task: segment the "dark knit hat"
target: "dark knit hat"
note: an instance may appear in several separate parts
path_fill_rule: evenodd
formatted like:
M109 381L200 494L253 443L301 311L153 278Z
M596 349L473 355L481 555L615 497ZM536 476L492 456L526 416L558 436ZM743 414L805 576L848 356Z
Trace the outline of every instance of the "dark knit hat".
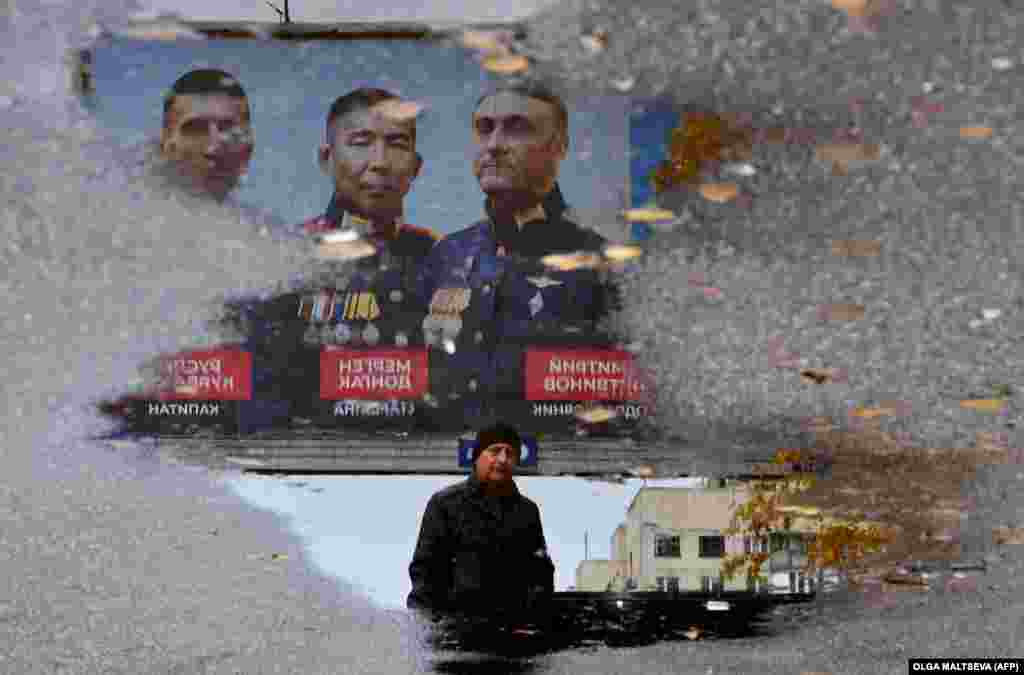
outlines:
M482 429L478 433L475 445L473 451L473 462L475 463L483 451L489 447L498 443L505 443L515 448L521 453L521 447L522 441L516 429L509 425L499 422Z

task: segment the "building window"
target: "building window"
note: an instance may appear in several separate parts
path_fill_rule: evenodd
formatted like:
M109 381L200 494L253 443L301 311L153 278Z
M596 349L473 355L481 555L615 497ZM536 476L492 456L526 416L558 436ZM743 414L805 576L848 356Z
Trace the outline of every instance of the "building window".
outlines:
M703 593L716 593L722 591L722 581L721 577L702 576L701 587Z
M723 557L724 549L724 538L721 536L701 536L699 542L699 557L704 558L719 558Z
M655 540L655 557L664 558L681 558L680 536L656 535Z
M669 577L667 580L667 591L671 593L678 593L680 589L679 586L680 577Z
M656 577L656 585L657 591L662 592L666 590L666 577Z

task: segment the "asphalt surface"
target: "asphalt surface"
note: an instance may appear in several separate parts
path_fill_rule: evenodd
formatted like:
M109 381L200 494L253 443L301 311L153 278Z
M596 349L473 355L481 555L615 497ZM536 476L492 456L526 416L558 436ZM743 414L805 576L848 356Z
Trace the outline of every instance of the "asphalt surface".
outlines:
M734 250L728 265L712 269L727 300L703 330L722 343L711 361L680 362L669 335L685 341L702 321L668 325L632 324L666 372L669 396L702 401L715 433L831 409L847 399L905 398L916 401L906 427L921 443L970 442L974 432L1019 421L1019 403L998 422L961 412L954 402L998 383L1023 383L1020 314L1020 192L1021 8L1013 3L936 2L899 2L871 36L845 33L846 17L823 3L629 3L569 2L536 19L530 49L581 88L613 90L632 78L635 95L669 91L712 110L742 106L782 127L820 118L825 129L840 124L850 95L878 97L873 129L893 148L883 164L836 178L792 147L757 185L752 212L739 216L732 205L690 203L698 228L667 235L649 269L669 290L685 288L687 269L668 263L679 249L725 240ZM283 521L245 506L208 472L128 449L105 450L77 440L98 428L82 411L99 386L125 386L136 363L186 337L205 293L286 279L295 262L227 218L149 194L138 199L95 173L82 130L65 126L67 111L44 90L47 82L59 84L53 26L77 31L83 6L47 8L51 24L27 25L32 8L18 3L18 24L5 23L4 108L5 172L4 354L0 555L4 571L0 608L0 673L418 673L429 667L410 624L314 571ZM991 527L1021 524L1021 466L992 466L965 488L976 500L961 536L992 565L973 590L898 594L848 606L831 603L822 616L772 638L659 644L635 649L598 648L539 657L532 665L441 654L440 672L650 673L903 673L910 656L1023 656L1020 546L992 546ZM844 359L851 370L851 388L820 399L774 379L750 386L750 336L784 335L788 350L824 360ZM816 327L807 317L826 290L873 282L877 308L894 296L908 312L886 314L885 329ZM886 251L902 251L913 264L887 258L875 267L826 271L812 244L828 237L875 238L885 230ZM927 129L908 130L911 103L928 82L945 107ZM677 294L634 295L633 307L644 316L681 316ZM578 34L601 26L612 36L607 56L588 57ZM248 259L232 261L230 247L195 237L212 230L246 241ZM968 323L990 301L1002 307L1004 320L976 331ZM955 130L966 123L993 126L990 140L961 141ZM746 290L769 325L759 328L733 295ZM62 131L17 136L30 120L46 119ZM993 71L995 56L1014 60L1010 70Z

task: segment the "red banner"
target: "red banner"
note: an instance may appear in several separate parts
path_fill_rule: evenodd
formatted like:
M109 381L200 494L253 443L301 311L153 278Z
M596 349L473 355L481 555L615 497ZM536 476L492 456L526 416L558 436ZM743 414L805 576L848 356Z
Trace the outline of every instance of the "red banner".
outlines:
M320 397L324 400L357 399L372 400L408 399L421 398L428 390L428 357L426 348L404 348L359 350L328 346L321 351L320 362Z
M525 385L526 399L533 401L557 400L586 401L632 401L643 400L647 393L647 384L638 367L634 365L633 355L626 351L606 349L539 349L531 348L526 351L525 366Z
M159 400L249 400L252 396L252 361L250 353L236 349L214 349L183 352L160 358Z

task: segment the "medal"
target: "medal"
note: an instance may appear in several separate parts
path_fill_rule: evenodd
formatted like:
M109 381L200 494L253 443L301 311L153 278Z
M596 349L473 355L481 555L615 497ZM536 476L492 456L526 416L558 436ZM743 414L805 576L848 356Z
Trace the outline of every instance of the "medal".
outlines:
M364 320L371 321L380 318L380 308L375 294L371 292L348 292L342 304L340 302L338 313L341 320L349 321Z
M320 339L323 344L330 344L334 343L336 334L333 328L328 324L324 324L321 330L320 335Z
M527 277L528 281L539 289L545 288L549 286L559 286L565 283L548 277Z
M373 323L368 323L364 329L362 336L364 341L369 345L375 345L379 342L380 336L380 332Z
M403 298L403 294L401 290L395 290L391 291L389 295L391 302L396 303L401 302Z
M438 346L440 342L440 320L433 315L429 315L423 319L422 325L425 343L431 346Z
M430 304L430 314L441 317L451 315L461 315L469 306L471 292L469 288L443 288L439 289L435 292Z
M453 339L457 337L462 328L462 320L458 317L448 317L440 320L440 327L442 335L446 338Z
M395 334L395 343L397 347L403 348L408 345L408 339L406 335L400 331Z
M352 337L352 330L346 323L338 323L334 330L335 340L338 344L346 344Z

